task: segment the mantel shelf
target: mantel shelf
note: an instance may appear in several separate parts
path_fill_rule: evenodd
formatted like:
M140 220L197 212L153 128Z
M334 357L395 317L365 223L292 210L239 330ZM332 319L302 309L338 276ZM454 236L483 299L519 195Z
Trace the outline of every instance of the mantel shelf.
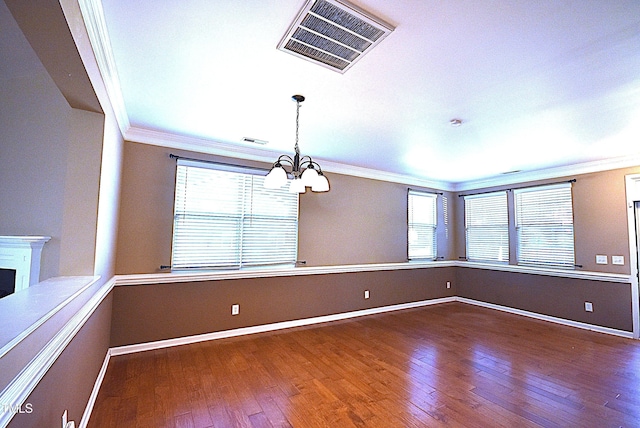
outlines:
M39 282L40 278L40 267L41 255L44 244L52 238L45 236L28 236L0 236L0 268L16 271L14 292L17 292L25 289Z

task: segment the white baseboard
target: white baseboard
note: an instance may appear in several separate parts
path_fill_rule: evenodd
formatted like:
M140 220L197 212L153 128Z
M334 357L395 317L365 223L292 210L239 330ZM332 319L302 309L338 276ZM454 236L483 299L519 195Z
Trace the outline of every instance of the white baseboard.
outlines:
M97 398L100 389L103 381L105 377L111 355L111 350L109 349L106 354L100 371L97 377L86 407L81 420L77 428L86 428L87 426Z
M633 332L624 331L590 324L551 316L504 306L484 302L466 298L456 297L456 301L501 311L524 316L540 320L547 321L562 325L584 329L596 332L604 333L629 338L634 338Z
M442 298L373 308L349 312L311 318L288 321L256 326L190 336L151 342L140 344L128 345L110 348L111 355L121 355L182 345L206 341L258 333L267 332L334 321L387 312L419 307L456 301L455 297Z

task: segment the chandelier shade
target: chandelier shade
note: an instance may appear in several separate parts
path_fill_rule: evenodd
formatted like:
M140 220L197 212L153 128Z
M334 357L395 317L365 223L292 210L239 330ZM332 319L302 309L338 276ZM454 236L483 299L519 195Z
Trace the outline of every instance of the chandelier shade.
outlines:
M330 190L329 181L323 173L319 164L313 161L311 157L307 156L301 157L298 144L299 136L299 117L300 103L306 99L301 95L295 95L291 98L296 102L296 127L295 154L293 158L287 155L280 155L265 178L264 183L264 188L280 188L284 186L289 182L289 191L293 193L306 193L306 188L310 188L314 192L326 192ZM288 180L288 175L292 175L292 179ZM285 164L289 168L289 172L285 167Z

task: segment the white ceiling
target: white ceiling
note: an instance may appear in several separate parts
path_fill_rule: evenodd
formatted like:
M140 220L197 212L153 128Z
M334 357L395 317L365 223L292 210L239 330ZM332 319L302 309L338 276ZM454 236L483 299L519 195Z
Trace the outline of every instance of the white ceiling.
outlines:
M516 170L523 172L640 156L640 0L545 0L533 1L447 0L360 0L351 2L397 27L384 41L343 75L277 50L276 46L306 0L196 0L174 1L142 0L102 0L108 36L106 49L113 57L131 136L146 130L158 131L174 141L187 137L202 142L203 151L239 146L240 153L271 156L293 152L295 128L295 104L290 97L297 93L307 97L300 111L300 149L324 167L346 165L452 184L485 180ZM267 146L256 146L240 142L244 136L270 141ZM463 120L462 127L452 127L448 122L455 117Z

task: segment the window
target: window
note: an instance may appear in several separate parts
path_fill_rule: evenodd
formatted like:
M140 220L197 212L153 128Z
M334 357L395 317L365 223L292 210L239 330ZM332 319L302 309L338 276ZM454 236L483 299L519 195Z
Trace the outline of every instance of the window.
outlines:
M464 196L465 214L466 252L467 261L509 262L509 240L507 198L506 192L493 193Z
M437 195L429 193L420 192L409 190L408 195L408 257L410 260L415 259L436 259L437 251L436 228L437 224L436 205Z
M298 203L298 194L279 189L264 189L263 184L264 177L249 169L178 159L174 211L174 222L172 252L172 269L215 269L295 263L297 256Z
M562 184L514 190L515 200L517 251L518 264L571 268L575 267L572 198L571 183L562 183Z

